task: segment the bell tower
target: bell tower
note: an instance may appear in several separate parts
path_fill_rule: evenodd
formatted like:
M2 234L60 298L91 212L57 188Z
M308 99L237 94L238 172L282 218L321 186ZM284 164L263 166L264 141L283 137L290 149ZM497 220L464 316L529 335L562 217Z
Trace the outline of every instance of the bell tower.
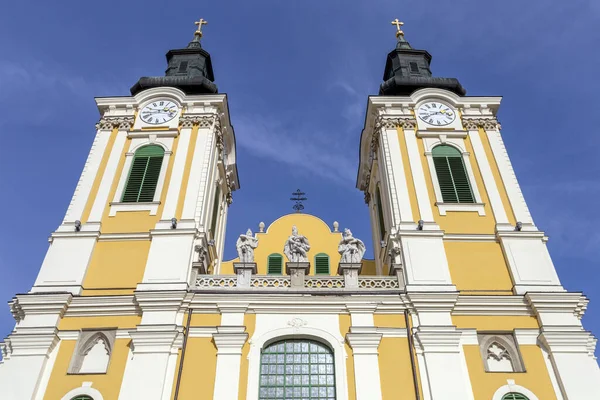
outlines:
M528 304L536 313L541 331L540 337L561 387L586 399L596 390L589 385L598 377L598 368L586 345L595 339L572 316L578 312L575 302L582 301L581 294L568 292L562 287L546 245L547 237L534 224L504 144L497 116L502 97L490 96L468 96L457 79L434 77L430 68L431 56L427 51L415 49L405 40L400 21L395 20L397 45L388 55L379 95L369 97L366 119L360 142L360 162L356 188L363 190L370 213L377 270L380 274L397 275L403 279L415 323L415 345L426 368L432 399L471 398L472 385L439 386L435 382L468 382L461 347L461 341L454 314L463 298L474 303L491 300L488 296L513 296ZM573 363L586 367L577 375L570 373ZM572 351L567 360L563 354Z

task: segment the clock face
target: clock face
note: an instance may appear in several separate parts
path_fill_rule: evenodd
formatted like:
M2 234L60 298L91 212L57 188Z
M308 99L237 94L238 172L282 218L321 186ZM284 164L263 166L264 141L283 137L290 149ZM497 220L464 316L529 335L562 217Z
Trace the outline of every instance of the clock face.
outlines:
M167 122L173 119L177 114L179 110L177 105L173 102L169 100L157 100L146 105L141 111L141 120L149 124L155 125L159 125Z
M442 103L436 102L426 102L419 107L417 111L419 118L423 121L431 125L436 126L445 126L451 123L455 120L456 116L456 112L446 105Z

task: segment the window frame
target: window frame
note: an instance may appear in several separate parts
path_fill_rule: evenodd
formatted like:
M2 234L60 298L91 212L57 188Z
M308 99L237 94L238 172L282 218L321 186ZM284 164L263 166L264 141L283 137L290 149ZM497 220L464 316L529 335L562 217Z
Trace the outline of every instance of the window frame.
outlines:
M438 208L440 215L446 216L448 211L454 211L477 212L479 216L485 216L485 205L482 200L470 160L470 154L464 147L464 142L462 138L443 138L443 140L430 138L424 138L426 149L425 154L428 164L430 175L432 181L436 200L435 204ZM475 201L474 203L448 203L444 202L433 158L433 148L441 145L447 145L457 149L461 155L463 163Z
M331 261L329 255L325 253L319 253L314 256L314 273L315 275L319 275L330 276L331 274ZM317 272L317 257L326 258L327 262L327 271L326 273L322 272Z
M267 263L266 274L269 275L275 275L275 276L279 275L283 275L283 255L282 255L278 253L273 253L267 256ZM281 263L280 268L280 272L278 273L271 273L269 269L269 267L270 261L272 257L277 257L280 259Z
M164 188L166 177L166 172L168 168L172 154L171 150L174 142L173 137L161 137L152 141L147 138L136 138L131 138L131 143L128 151L125 155L125 160L119 178L119 182L109 209L109 216L115 216L117 212L128 211L149 211L151 215L156 215L159 207ZM153 199L151 202L142 202L138 203L130 202L122 202L123 192L128 181L135 154L138 150L149 145L157 145L163 148L164 152L160 172Z

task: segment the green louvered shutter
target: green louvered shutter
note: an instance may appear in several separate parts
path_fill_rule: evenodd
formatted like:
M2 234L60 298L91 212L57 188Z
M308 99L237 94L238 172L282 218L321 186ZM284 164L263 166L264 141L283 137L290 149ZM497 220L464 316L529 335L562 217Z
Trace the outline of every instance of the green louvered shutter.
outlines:
M503 396L501 400L530 400L525 395L518 393L517 393L511 392L513 393L509 393Z
M385 237L385 230L386 232L385 226L383 212L381 196L379 186L377 186L376 189L376 210L378 219L380 234L380 240L383 241Z
M164 155L164 151L162 147L154 145L150 145L141 148L135 153L132 165L124 192L122 202L149 202L153 201L161 169Z
M267 274L272 275L282 275L283 257L279 254L272 254L268 256Z
M219 211L219 207L221 194L220 192L220 188L217 184L213 205L213 213L211 223L211 232L213 240L216 236L216 227Z
M446 203L475 203L474 198L462 156L458 150L453 147L445 145L435 146L432 153L434 164L443 201Z
M322 254L317 254L315 257L315 274L322 275L329 275L330 273L329 256L326 254L320 253Z

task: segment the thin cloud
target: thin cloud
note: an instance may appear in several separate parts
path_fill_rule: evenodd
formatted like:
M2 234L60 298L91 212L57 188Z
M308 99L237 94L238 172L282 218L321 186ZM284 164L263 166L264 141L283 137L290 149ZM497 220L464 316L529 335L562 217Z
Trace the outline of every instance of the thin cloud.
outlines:
M322 138L325 134L321 132L302 130L295 128L287 128L282 123L275 120L257 116L236 118L235 125L238 131L236 139L238 145L260 158L266 158L309 173L347 188L349 184L354 185L356 170L356 159L353 153L344 150L341 143L328 143Z

